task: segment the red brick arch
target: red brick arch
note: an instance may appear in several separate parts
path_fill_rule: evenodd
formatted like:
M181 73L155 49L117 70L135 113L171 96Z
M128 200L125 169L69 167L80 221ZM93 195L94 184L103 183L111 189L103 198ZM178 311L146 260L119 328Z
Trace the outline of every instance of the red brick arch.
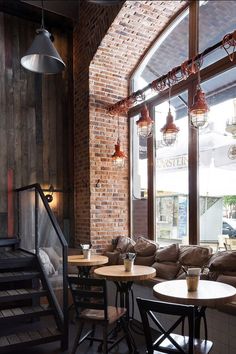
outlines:
M171 19L186 3L182 1L126 1L120 10L116 6L117 17L114 9L96 9L97 21L93 23L93 30L90 36L86 35L82 38L83 32L79 26L75 31L75 50L74 54L75 74L75 188L75 240L82 242L90 240L97 250L102 250L110 243L111 239L119 235L129 235L129 167L128 161L125 170L117 171L112 167L111 158L117 137L117 128L118 122L117 117L110 117L106 110L107 106L128 95L129 79L130 75L150 45ZM120 134L122 146L122 150L129 154L127 117L120 116ZM86 50L86 42L88 51L87 58L84 52L79 59L79 50ZM81 17L88 10L88 5L82 9ZM83 24L89 30L88 21ZM80 62L82 58L86 59L84 63Z

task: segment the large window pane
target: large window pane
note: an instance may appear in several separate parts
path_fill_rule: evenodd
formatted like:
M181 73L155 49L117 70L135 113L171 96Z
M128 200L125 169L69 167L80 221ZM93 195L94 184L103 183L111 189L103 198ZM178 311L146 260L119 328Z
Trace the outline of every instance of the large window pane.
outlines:
M171 68L175 67L188 58L188 31L189 21L188 8L168 27L149 51L148 55L143 60L135 74L133 82L133 90L141 89L154 80L163 75L167 73ZM174 44L178 43L178 45Z
M200 151L199 162L200 194L200 236L201 242L205 242L213 245L217 243L219 236L223 233L227 234L227 230L223 230L223 221L228 221L222 217L236 219L236 215L234 211L236 207L236 148L234 149L236 142L226 130L227 120L233 121L236 125L235 96L236 98L236 69L234 68L204 83L203 87L207 94L208 102L210 106L209 121L207 127L201 130L199 136L199 147Z
M168 110L168 101L156 106L155 111L156 143L156 233L156 238L158 242L162 244L175 242L184 243L188 243L188 127L187 108L183 101L186 101L186 92L171 99L171 109L172 113L176 118L176 124L180 129L177 142L174 146L163 146L161 129L165 123Z
M234 31L235 29L236 7L236 0L227 1L212 0L210 1L203 1L199 11L199 48L200 52L222 40L225 35ZM224 49L221 46L220 48L205 58L203 67L207 66L226 56L227 55Z
M148 226L147 222L148 218L147 216L148 210L147 196L148 192L147 165L147 140L144 138L138 136L137 131L137 127L136 122L139 118L139 116L131 119L132 145L132 219L133 237L136 238L140 236L148 237Z

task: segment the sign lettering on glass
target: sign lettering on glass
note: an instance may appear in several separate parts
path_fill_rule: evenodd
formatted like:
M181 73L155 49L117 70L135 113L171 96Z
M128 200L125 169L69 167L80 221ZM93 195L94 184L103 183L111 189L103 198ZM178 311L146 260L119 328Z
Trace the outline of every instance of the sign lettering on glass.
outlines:
M187 155L183 155L181 156L165 159L157 159L156 164L157 162L157 169L165 169L182 168L186 168L188 165L188 157Z

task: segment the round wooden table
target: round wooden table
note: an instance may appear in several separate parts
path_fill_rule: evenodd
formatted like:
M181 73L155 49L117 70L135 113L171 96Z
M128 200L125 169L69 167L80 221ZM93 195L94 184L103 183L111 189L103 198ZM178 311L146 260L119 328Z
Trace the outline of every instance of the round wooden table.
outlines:
M151 278L156 275L156 270L151 267L139 265L134 265L132 270L129 272L125 271L124 265L114 265L102 267L95 269L94 273L99 277L105 278L107 280L111 280L116 284L117 292L120 296L120 306L127 308L127 320L131 319L130 318L129 307L129 296L131 292L132 298L132 308L133 306L133 298L132 285L135 280L143 280ZM117 296L116 298L116 306L117 304Z
M91 255L90 259L85 259L83 255L71 255L73 256L68 256L68 262L70 265L77 266L78 270L78 276L88 277L89 275L90 270L92 266L96 266L101 265L108 263L108 257L100 255Z
M170 280L172 281L167 281L154 285L153 290L154 296L163 301L183 304L190 305L194 305L196 310L195 333L196 338L199 338L200 334L200 324L202 317L205 325L205 336L207 340L207 327L206 322L205 311L207 306L214 307L230 302L235 299L236 293L236 288L230 285L214 281L200 280L197 291L189 292L187 289L187 285L186 280Z
M153 277L156 275L156 271L154 268L146 266L139 265L135 265L133 266L133 270L129 272L125 271L124 265L113 265L111 266L106 266L95 270L95 274L99 277L105 278L108 280L127 282L127 281L142 280L148 279Z
M134 310L134 299L132 287L134 280L143 280L151 278L156 275L156 269L146 266L138 265L134 265L132 270L129 272L125 270L124 265L114 265L112 266L106 266L95 269L94 273L99 277L107 280L111 280L115 283L117 291L116 296L116 307L118 304L118 293L120 298L120 307L126 307L126 318L128 325L132 323L133 316ZM130 332L130 336L131 342L135 353L139 353L138 352L135 342ZM131 293L132 316L130 316L130 295Z

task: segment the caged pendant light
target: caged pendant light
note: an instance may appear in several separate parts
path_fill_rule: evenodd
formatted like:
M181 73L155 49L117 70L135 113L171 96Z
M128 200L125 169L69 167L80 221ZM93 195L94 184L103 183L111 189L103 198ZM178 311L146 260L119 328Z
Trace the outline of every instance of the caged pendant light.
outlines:
M179 128L175 125L173 116L171 112L170 106L171 90L171 86L169 86L169 101L168 99L169 105L169 109L168 114L166 118L166 124L162 127L160 131L163 133L163 141L164 145L169 146L174 145L177 139L177 135L179 131Z
M117 143L115 145L115 151L112 157L113 166L117 168L118 169L122 169L125 165L125 161L127 157L123 151L121 151L120 146L119 128L119 116L118 118L118 134Z
M137 131L138 135L142 137L147 138L152 136L153 128L153 121L149 115L149 112L147 107L146 104L145 104L141 110L141 116L137 122L136 121L137 127Z
M194 101L189 111L191 122L194 127L199 128L203 127L207 124L209 108L206 100L204 91L201 89L200 82L200 66L198 69L198 81L196 93L194 97Z
M28 70L33 72L45 74L55 74L60 72L65 69L65 64L54 46L50 38L51 34L44 28L44 11L43 0L42 2L42 7L41 28L36 30L36 35L31 46L26 53L21 59L21 65Z

